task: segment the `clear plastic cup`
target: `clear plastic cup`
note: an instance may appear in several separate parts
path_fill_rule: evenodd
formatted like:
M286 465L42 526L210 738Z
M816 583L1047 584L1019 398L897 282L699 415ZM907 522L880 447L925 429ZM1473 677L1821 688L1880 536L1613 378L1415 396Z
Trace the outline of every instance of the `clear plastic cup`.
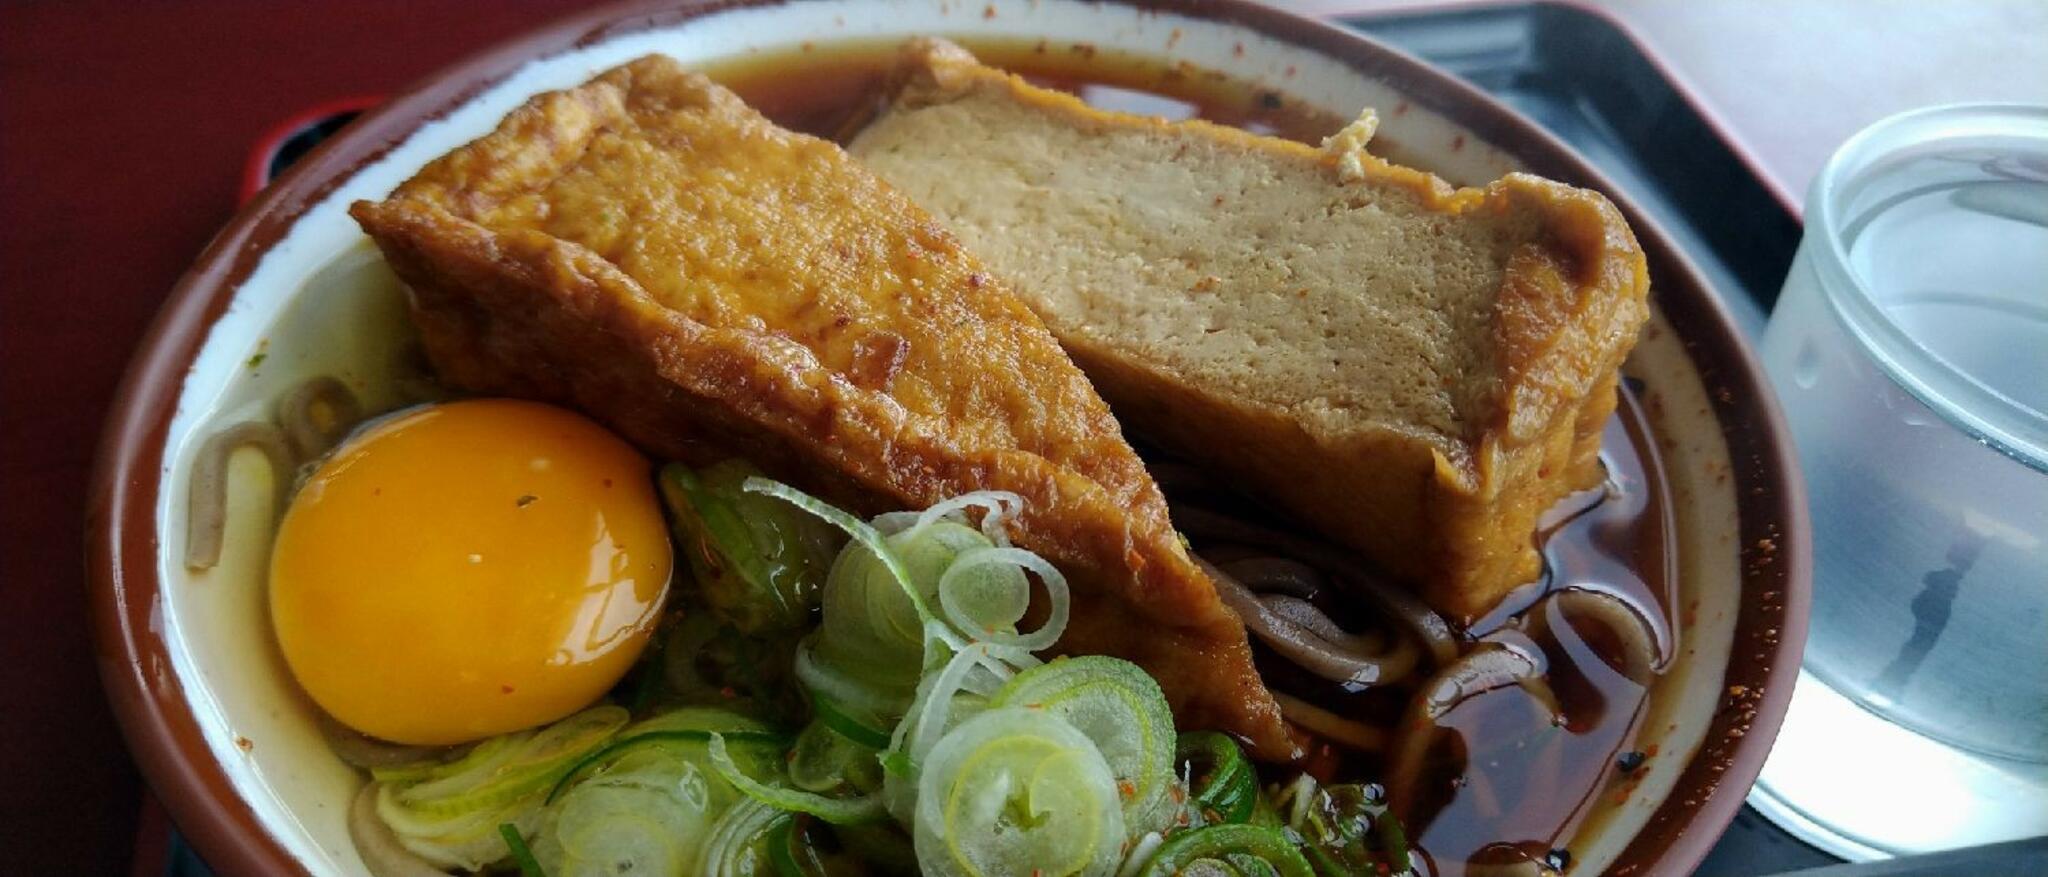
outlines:
M1809 196L1804 239L1764 337L1762 352L1795 436L1810 489L1816 548L1816 589L1805 667L1821 681L1895 723L1959 747L2001 758L2048 763L2048 107L1973 104L1916 111L1885 120L1848 141L1821 173Z

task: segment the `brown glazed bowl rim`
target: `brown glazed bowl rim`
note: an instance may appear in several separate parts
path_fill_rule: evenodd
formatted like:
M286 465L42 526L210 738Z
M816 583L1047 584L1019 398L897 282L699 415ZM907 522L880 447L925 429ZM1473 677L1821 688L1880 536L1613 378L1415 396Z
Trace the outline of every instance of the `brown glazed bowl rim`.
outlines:
M310 154L237 214L174 288L136 351L109 412L88 497L86 558L97 659L104 687L139 766L179 827L206 861L223 874L304 874L304 868L258 822L206 745L170 663L161 627L156 508L165 441L183 380L210 328L269 247L342 180L391 149L421 124L445 115L528 62L628 33L667 26L735 7L777 5L785 0L631 0L564 18L463 60L407 89ZM1614 874L1685 874L1695 868L1734 817L1759 772L1790 700L1806 628L1811 576L1809 522L1796 457L1770 385L1728 313L1671 238L1610 182L1553 136L1473 87L1358 33L1244 0L1110 0L1118 4L1243 27L1330 57L1369 77L1393 82L1414 100L1496 144L1511 144L1533 173L1605 192L1622 210L1648 254L1660 307L1678 331L1708 393L1734 465L1744 592L1731 655L1726 687L1744 694L1724 695L1703 742L1670 794L1609 870Z

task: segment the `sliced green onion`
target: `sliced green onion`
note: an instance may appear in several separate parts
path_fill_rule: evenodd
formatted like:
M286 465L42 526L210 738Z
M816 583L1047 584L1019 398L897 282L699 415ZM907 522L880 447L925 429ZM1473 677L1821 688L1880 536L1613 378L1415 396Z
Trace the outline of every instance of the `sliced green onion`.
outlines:
M696 472L675 462L662 468L660 480L663 495L674 515L677 542L696 576L699 596L718 614L740 630L751 633L800 628L809 622L839 540L828 526L776 499L745 492L743 483L758 472L743 460L729 460Z
M875 556L888 570L911 601L920 619L931 618L932 614L922 595L912 586L909 574L881 534L865 522L827 503L786 484L757 476L747 478L743 484L744 491L780 498L838 527Z
M546 874L523 839L517 826L509 822L499 824L498 829L510 852L510 856L523 877L546 877Z
M432 817L480 810L505 804L529 794L555 764L562 735L550 734L543 744L538 730L515 732L478 745L471 756L455 764L471 763L471 767L458 771L437 772L412 783L400 783L379 776L396 789L398 799L420 815ZM585 726L582 714L563 720L564 725L572 723L576 729L606 736L624 724L624 710L606 710L601 727ZM536 746L545 746L546 752L536 752Z
M876 750L886 748L889 744L889 733L864 719L854 717L852 708L841 707L828 697L816 697L814 701L814 708L818 721L847 739Z
M947 732L932 750L919 779L914 824L915 846L921 871L934 877L978 877L1001 874L1037 874L1041 877L1102 876L1114 873L1127 841L1115 779L1092 741L1065 721L1041 711L1003 707L978 714Z
M747 730L729 730L721 732L689 728L668 730L652 730L624 737L581 759L552 786L545 800L551 804L569 787L582 780L590 770L602 764L615 761L632 751L643 747L682 743L693 743L708 746L714 733L721 733L735 743L780 752L789 747L789 738L778 733Z
M697 866L692 873L701 877L755 877L767 874L772 867L768 843L775 826L790 819L789 815L769 805L754 799L743 799L726 810L714 823L701 850Z
M1285 823L1272 801L1267 795L1260 794L1255 797L1253 812L1247 823L1272 828L1284 828Z
M883 753L880 759L886 775L892 778L914 777L916 770L907 753L891 750Z
M943 521L913 536L901 533L885 540L908 580L901 580L874 553L856 544L842 551L828 575L825 590L823 623L814 640L817 656L847 678L857 678L888 692L905 693L915 686L927 627L934 618L908 596L913 593L929 607L937 597L941 578L963 552L990 546L983 534L962 525ZM948 627L946 642L956 645L965 641Z
M1290 811L1288 826L1300 840L1304 852L1322 877L1337 877L1370 871L1398 874L1407 872L1411 863L1404 833L1377 791L1358 784L1321 785L1304 773L1280 791L1280 804Z
M1036 873L1042 877L1111 875L1122 857L1124 826L1114 778L1095 745L1065 721L1038 711L1014 708L989 710L958 725L935 745L918 783L918 812L913 823L919 865L927 876L950 877Z
M1205 823L1245 823L1251 821L1260 798L1256 773L1237 743L1226 735L1211 731L1181 733L1177 740L1174 758L1188 782L1189 805L1202 816Z
M1391 811L1383 811L1374 818L1374 829L1380 842L1380 848L1386 863L1393 874L1406 874L1412 867L1409 846L1404 829L1399 819Z
M770 829L767 844L770 861L776 877L820 877L821 870L813 867L812 854L799 838L800 833L795 824L803 815L778 822Z
M1317 877L1308 861L1288 838L1276 830L1245 824L1219 824L1174 834L1162 844L1140 872L1140 877L1196 877L1256 877L1272 873L1281 877Z
M1171 798L1175 737L1171 711L1155 680L1134 664L1103 655L1059 659L1018 675L991 699L991 707L1026 707L1060 717L1091 739L1117 778L1126 825L1135 833L1168 828L1173 823L1174 803Z
M905 720L910 729L898 748L909 753L913 764L920 764L954 717L956 697L969 690L971 676L977 671L992 674L1007 674L992 660L985 645L977 643L968 646L955 654L921 694L919 703ZM1002 677L998 675L996 684L1002 684Z
M496 826L509 822L528 830L536 823L544 794L587 753L603 746L629 718L623 708L600 705L539 729L517 732L483 741L459 760L422 767L411 766L373 771L380 784L376 805L377 815L404 847L438 866L477 869L503 858L506 852Z
M1018 548L992 547L962 552L940 580L938 590L941 606L948 620L972 638L1030 651L1044 650L1054 645L1068 624L1072 598L1064 575L1036 554ZM1049 613L1046 621L1036 632L1021 635L1011 632L1030 606L1029 580L1026 576L1009 570L1023 570L1037 575L1047 592Z
M964 514L968 508L980 508L985 511L980 526L983 535L995 546L1008 547L1010 543L1003 521L1021 511L1025 503L1021 496L1010 491L982 490L959 495L934 504L915 516L905 533L916 534L938 522L945 521L966 525L971 523Z
M837 796L844 793L865 794L879 790L884 783L878 748L855 742L820 721L814 721L801 732L788 755L787 775L792 784L801 790Z
M1314 797L1320 788L1314 777L1304 772L1298 775L1289 783L1279 788L1275 800L1277 809L1281 810L1285 823L1289 828L1299 832L1308 825L1308 820L1313 811Z
M428 760L420 762L370 768L370 774L378 781L386 784L410 787L429 781L460 775L486 775L510 760L531 731L524 731L488 738L473 745L454 759L445 761Z
M1007 678L1010 672L991 657L988 644L975 643L952 653L943 665L923 676L911 709L895 729L885 757L900 756L900 769L886 771L883 793L889 812L907 825L914 817L921 765L929 751L949 727L982 708L986 698L976 694L973 689L993 690ZM928 636L935 636L945 625L935 620L927 625ZM943 647L927 646L927 654L935 656L947 654ZM975 681L976 670L989 678Z
M533 853L553 877L622 874L681 875L697 863L700 848L718 815L742 797L697 763L682 759L648 764L637 770L609 772L579 783L545 809L533 842Z
M1132 843L1116 873L1118 877L1136 877L1163 843L1164 838L1161 832L1153 831L1145 833Z
M903 532L913 526L921 516L921 512L911 511L895 511L877 515L868 522L883 536L893 536Z
M856 824L878 820L887 815L877 794L850 799L829 797L796 789L768 785L747 775L732 759L722 736L714 734L709 743L710 762L719 775L748 797L781 810L808 813L832 824Z
M767 848L775 877L861 877L871 871L866 862L841 850L839 844L831 842L839 836L836 830L822 827L809 815L799 814L791 819L777 823L770 831Z
M636 722L619 732L622 738L660 731L687 730L725 732L748 732L774 735L787 742L787 737L759 719L729 709L700 706L686 706L666 711Z
M841 663L821 661L817 655L817 642L821 637L822 631L805 638L798 646L794 661L794 675L813 696L814 701L827 700L847 705L881 716L901 716L914 695L915 680L912 676L906 685L882 684L853 677L844 672Z

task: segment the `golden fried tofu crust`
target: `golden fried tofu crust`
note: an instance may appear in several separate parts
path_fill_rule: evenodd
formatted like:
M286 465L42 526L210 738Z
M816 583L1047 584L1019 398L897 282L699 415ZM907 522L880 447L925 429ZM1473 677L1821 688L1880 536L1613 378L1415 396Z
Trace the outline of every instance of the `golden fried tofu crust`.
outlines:
M935 221L828 142L779 129L725 89L661 56L647 56L573 89L536 96L488 135L435 161L382 202L358 202L351 211L411 290L413 317L441 378L464 391L550 400L586 411L658 456L702 464L737 453L776 475L866 511L922 506L974 489L1012 490L1027 501L1012 535L1069 573L1076 603L1062 649L1128 657L1155 675L1185 726L1221 728L1245 738L1267 759L1295 754L1276 707L1253 668L1244 630L1179 543L1162 498L1106 406L1036 316Z

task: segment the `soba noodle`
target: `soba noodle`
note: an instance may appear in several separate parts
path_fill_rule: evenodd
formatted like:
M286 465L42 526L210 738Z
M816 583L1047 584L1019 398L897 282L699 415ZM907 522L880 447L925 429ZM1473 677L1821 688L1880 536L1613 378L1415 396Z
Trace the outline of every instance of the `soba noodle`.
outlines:
M356 850L371 873L377 877L448 877L448 872L435 866L404 847L394 833L377 814L376 804L382 784L371 782L364 785L353 801L348 812L347 825Z
M1307 601L1284 595L1262 598L1227 573L1197 556L1198 560L1217 585L1219 596L1245 623L1248 629L1270 648L1314 674L1333 681L1361 687L1393 683L1413 670L1417 662L1414 650L1384 652L1366 651L1371 641L1345 632ZM1285 612L1279 611L1267 600L1292 600Z
M274 499L271 514L281 516L291 495L298 466L319 457L362 419L361 407L355 396L337 379L322 376L308 380L284 395L277 408L277 424L249 420L229 427L209 437L196 454L188 487L188 509L185 564L191 570L206 570L218 565L225 537L229 462L237 451L247 448L261 452L270 465Z
M1257 546L1309 565L1329 575L1349 591L1374 600L1392 617L1402 622L1426 646L1437 665L1456 659L1461 650L1456 636L1445 621L1418 598L1372 574L1372 566L1346 552L1318 541L1276 530L1198 506L1176 503L1171 506L1172 519L1181 530L1195 537Z
M1265 555L1249 555L1230 560L1217 559L1211 552L1204 551L1203 556L1250 589L1261 594L1278 593L1306 599L1323 590L1327 583L1324 578L1314 567L1295 559Z
M297 459L302 462L315 459L328 450L361 419L360 406L354 394L336 378L323 376L306 381L284 396L278 406L277 419Z
M1602 591L1573 588L1554 592L1526 613L1532 634L1548 633L1552 611L1569 623L1594 622L1611 632L1619 644L1622 666L1615 668L1636 684L1647 685L1669 657L1663 654L1657 631L1640 612L1618 597Z
M1387 785L1389 796L1398 809L1412 807L1429 753L1441 728L1440 720L1446 713L1469 698L1510 685L1520 685L1548 709L1554 723L1560 719L1556 698L1543 678L1546 667L1540 650L1500 641L1488 641L1438 672L1420 688L1404 714L1391 756Z
M276 425L252 421L233 425L210 437L195 456L189 488L185 563L188 568L198 570L210 569L219 562L224 540L226 518L228 463L236 451L246 448L259 450L270 464L274 491L273 514L281 514L291 491L294 459L284 433Z
M1386 748L1388 735L1386 731L1355 720L1345 718L1321 707L1280 691L1272 691L1273 697L1287 720L1327 739L1360 751L1377 752Z

